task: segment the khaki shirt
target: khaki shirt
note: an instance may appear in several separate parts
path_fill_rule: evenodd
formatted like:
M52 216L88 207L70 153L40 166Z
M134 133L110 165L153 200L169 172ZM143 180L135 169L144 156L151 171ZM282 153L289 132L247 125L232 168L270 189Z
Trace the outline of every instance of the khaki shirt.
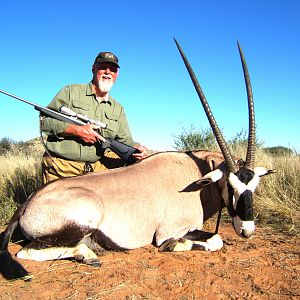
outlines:
M123 106L109 96L108 101L99 103L95 98L95 94L92 88L92 83L84 84L69 85L62 88L47 107L56 111L63 105L78 113L108 124L107 129L102 129L100 134L104 137L109 137L131 146L138 145L138 143L134 142L129 128L128 123ZM69 123L60 121L50 117L44 116L42 123L42 129L44 133L48 135L46 145L48 150L60 157L77 161L90 162L94 162L103 156L105 150L98 146L87 144L78 138L70 137L65 137L57 136L61 133L69 126Z

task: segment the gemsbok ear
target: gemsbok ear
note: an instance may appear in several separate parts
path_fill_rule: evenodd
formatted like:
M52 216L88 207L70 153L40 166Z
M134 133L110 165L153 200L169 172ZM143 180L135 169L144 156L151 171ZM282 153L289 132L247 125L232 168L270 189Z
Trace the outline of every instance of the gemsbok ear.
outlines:
M197 181L197 184L202 187L203 186L207 185L211 183L216 182L221 179L223 175L223 171L220 170L220 169L216 169L208 173L201 179Z
M196 182L197 187L198 185L198 189L202 189L201 188L210 184L214 182L211 178L207 178L205 179L203 178L197 181Z
M263 167L256 167L254 168L254 172L257 176L261 177L271 174L276 173L277 171L276 169L272 170L268 170L267 168Z
M216 182L223 177L223 173L220 169L216 169L208 173L202 178L193 182L179 192L192 192L200 190L203 187L212 183Z

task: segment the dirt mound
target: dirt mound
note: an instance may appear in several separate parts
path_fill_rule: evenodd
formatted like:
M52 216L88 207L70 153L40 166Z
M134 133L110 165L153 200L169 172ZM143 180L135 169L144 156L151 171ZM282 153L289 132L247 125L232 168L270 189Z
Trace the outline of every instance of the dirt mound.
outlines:
M151 246L127 252L109 252L102 257L102 267L98 269L67 260L43 262L20 261L25 268L35 276L31 282L17 281L7 281L0 276L0 294L2 299L113 299L213 299L300 299L300 266L299 261L300 247L298 238L284 233L275 233L269 229L259 228L254 238L249 240L240 239L229 226L223 226L220 230L220 234L224 241L224 247L221 251L213 253L198 251L182 253L159 253L155 247ZM10 244L10 250L13 255L21 248L17 245Z

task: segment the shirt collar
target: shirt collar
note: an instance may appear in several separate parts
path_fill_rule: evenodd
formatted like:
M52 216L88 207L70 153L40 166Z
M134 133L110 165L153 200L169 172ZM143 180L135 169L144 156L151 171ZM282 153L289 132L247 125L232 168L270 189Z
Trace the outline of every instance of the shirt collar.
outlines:
M103 98L101 102L110 102L109 99L109 97L108 92L104 98Z

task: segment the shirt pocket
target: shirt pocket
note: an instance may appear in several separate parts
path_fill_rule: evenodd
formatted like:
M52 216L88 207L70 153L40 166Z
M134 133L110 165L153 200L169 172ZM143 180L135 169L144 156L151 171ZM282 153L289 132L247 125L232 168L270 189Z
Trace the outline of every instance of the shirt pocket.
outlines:
M104 122L106 123L108 128L107 133L111 136L115 137L118 133L119 127L119 123L117 117L113 115L111 115L106 112L105 112L104 116L105 120Z
M74 109L75 107L76 111L76 112L86 115L89 109L88 104L87 106L87 102L81 101L80 99L76 98L74 100L73 98L72 105Z

